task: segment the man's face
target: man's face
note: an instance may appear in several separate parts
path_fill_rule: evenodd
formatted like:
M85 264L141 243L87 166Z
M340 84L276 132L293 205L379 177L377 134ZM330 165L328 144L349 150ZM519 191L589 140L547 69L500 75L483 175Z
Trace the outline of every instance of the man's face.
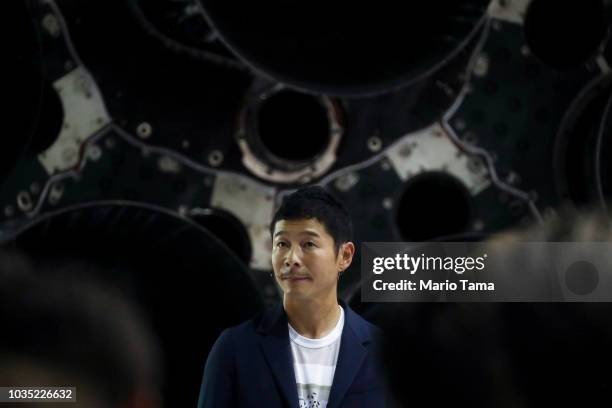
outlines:
M321 223L315 219L302 219L298 220L280 220L275 225L273 236L272 264L276 280L286 296L314 300L336 295L338 272L345 269L351 263L352 251L348 257L344 246L337 254L334 247L334 240Z

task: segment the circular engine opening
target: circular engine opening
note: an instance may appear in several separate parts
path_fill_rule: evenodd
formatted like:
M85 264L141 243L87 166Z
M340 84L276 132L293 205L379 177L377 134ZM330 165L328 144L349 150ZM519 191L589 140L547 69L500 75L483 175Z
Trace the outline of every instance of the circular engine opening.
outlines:
M265 159L276 165L282 164L301 163L313 160L326 149L330 140L330 126L327 111L321 102L314 96L291 91L282 91L271 95L262 101L257 113L257 122L256 137L263 147Z
M544 63L552 68L563 71L571 69L585 63L596 52L606 33L605 8L602 0L575 0L571 1L533 0L527 11L524 24L524 31L525 39L532 53Z
M465 186L454 177L443 173L434 172L418 175L408 182L399 197L396 214L396 226L401 237L404 241L413 242L423 241L461 233L467 230L471 217L472 209L470 203L470 195Z

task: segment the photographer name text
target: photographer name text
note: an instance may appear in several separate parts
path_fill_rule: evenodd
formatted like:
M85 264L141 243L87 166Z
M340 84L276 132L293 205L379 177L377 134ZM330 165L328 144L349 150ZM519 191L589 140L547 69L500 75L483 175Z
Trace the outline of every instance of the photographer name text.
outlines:
M430 279L428 280L421 279L417 281L409 280L401 280L397 282L385 282L379 279L373 281L373 288L377 291L439 291L443 292L460 290L463 291L494 291L495 287L493 282L471 282L466 279L453 282L447 280L443 282L438 282Z

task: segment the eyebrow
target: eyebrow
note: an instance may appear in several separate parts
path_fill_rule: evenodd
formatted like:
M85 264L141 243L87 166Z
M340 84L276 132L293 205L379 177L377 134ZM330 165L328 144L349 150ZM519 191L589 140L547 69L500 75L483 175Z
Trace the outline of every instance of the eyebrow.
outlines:
M302 231L298 233L304 235L309 235L315 237L319 237L321 236L317 233L313 231L308 230L304 230L306 231ZM275 237L283 234L287 232L282 230L275 233L274 236Z

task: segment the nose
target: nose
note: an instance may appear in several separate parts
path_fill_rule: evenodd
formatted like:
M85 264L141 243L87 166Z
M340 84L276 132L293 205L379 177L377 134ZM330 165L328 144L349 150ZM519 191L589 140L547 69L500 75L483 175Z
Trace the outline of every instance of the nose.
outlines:
M284 263L285 267L290 267L295 266L299 267L301 264L301 260L299 255L298 250L291 248L293 249L289 250L284 260Z

